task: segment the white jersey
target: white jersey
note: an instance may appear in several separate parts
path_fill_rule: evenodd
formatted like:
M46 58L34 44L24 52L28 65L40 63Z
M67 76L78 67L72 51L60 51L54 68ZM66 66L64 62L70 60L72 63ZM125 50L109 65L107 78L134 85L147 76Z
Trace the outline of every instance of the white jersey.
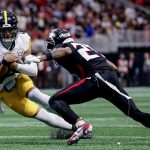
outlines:
M13 50L10 51L5 48L0 41L0 62L2 61L4 56L6 53L10 53L14 54L20 58L21 60L23 55L29 48L30 50L31 44L31 40L30 36L26 33L18 33L17 39L15 41L15 48L14 46Z
M0 41L0 62L2 62L3 58L4 57L6 53L10 53L14 54L20 58L21 60L25 52L31 48L31 40L30 36L26 33L24 33L20 32L20 34L19 32L15 41L15 45L13 49L10 51L5 48ZM15 81L14 81L15 79L18 75L18 73L15 73L11 72L2 80L4 81L0 81L0 92L4 87L5 85L9 87L7 87L8 89L8 90L12 87L13 87Z

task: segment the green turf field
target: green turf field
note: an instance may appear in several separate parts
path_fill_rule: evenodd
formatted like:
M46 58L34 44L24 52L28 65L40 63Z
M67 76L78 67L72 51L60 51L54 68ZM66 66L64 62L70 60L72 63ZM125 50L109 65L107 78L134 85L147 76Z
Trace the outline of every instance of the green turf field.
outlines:
M132 120L125 116L116 108L110 103L102 99L96 99L96 100L86 103L74 106L72 108L93 125L94 129L94 133L93 138L89 140L83 139L80 140L79 143L71 146L66 145L66 140L51 139L50 135L52 130L55 130L49 127L42 123L32 119L25 118L13 112L5 107L5 113L0 115L0 150L150 150L150 129L146 129L140 124ZM142 110L150 113L150 88L128 88L127 90L134 99L136 103L140 108ZM43 91L51 95L54 92Z

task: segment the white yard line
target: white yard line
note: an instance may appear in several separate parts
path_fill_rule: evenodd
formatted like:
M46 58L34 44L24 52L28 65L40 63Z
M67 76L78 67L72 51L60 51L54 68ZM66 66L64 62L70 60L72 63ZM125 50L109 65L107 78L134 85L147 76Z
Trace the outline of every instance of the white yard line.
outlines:
M133 135L129 136L114 136L116 135L110 136L95 136L94 134L94 138L105 139L116 139L114 138L119 139L117 138L122 139L150 139L150 136L131 136ZM0 139L36 139L34 138L39 139L44 139L42 138L47 139L51 137L49 136L0 136Z
M94 137L102 139L115 139L113 138L126 139L124 138L129 139L150 139L150 136L117 136L113 135L115 136L94 136Z
M40 139L43 138L41 139L45 138L46 139L50 137L48 136L0 136L0 139L36 139L34 138L39 139Z
M41 124L29 124L31 125L27 124L23 124L25 125L19 124L14 124L10 125L6 124L2 123L4 124L0 124L0 127L4 128L11 127L15 127L19 128L26 127L48 127L45 125L41 125L43 124L39 125Z
M95 124L92 126L97 127L107 127L120 128L143 128L142 124L141 126L139 125L110 125L106 124L100 125L95 125Z

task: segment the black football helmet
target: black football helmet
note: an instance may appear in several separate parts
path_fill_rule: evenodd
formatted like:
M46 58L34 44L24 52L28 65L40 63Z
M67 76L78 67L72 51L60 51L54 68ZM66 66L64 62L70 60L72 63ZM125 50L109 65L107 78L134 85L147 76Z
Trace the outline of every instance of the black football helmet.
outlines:
M46 40L47 44L47 49L50 50L51 50L56 46L62 43L74 42L72 41L74 41L71 36L71 35L67 30L59 29L55 29L53 30L50 32L49 32Z
M0 41L4 47L8 49L9 51L11 48L13 42L14 44L15 39L17 38L18 30L18 20L16 16L12 12L8 11L4 10L6 11L2 11L0 14Z

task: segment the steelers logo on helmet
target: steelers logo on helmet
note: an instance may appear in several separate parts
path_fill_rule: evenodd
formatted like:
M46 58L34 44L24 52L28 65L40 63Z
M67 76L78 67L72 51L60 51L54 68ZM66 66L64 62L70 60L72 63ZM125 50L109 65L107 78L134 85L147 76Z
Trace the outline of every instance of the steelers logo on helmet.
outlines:
M51 31L48 35L46 40L47 42L47 49L50 50L51 50L56 46L63 43L73 42L74 41L71 36L71 35L67 30L59 29L55 29Z
M12 45L16 39L17 38L18 30L18 22L17 18L12 12L8 11L4 10L6 11L2 11L0 14L0 41L4 47L8 49L9 50L11 50L12 46Z

